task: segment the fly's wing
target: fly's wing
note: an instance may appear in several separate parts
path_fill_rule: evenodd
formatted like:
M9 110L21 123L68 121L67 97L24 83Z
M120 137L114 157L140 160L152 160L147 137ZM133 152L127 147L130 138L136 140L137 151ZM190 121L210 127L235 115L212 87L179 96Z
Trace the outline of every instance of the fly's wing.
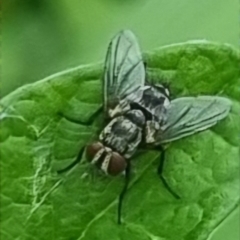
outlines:
M160 144L170 142L193 134L207 129L211 127L221 120L227 116L231 108L231 101L227 99L222 97L206 96L201 96L199 97L184 97L176 99L171 102L171 106L167 113L167 117L166 124L162 126L161 131L158 132L156 138L156 144Z
M133 33L128 30L124 30L117 34L112 40L109 45L106 57L105 63L104 78L103 82L104 100L104 109L105 113L108 113L108 109L113 107L117 105L120 100L128 96L132 93L136 91L141 87L144 86L145 76L145 68L143 63L139 46L137 41Z

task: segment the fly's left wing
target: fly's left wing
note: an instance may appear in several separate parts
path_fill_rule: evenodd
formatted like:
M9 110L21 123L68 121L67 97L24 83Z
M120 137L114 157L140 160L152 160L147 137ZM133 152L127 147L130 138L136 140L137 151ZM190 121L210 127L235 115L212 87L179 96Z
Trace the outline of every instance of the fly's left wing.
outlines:
M184 97L176 99L171 102L171 106L167 113L167 117L166 124L162 126L156 137L156 145L159 144L171 142L196 133L207 129L215 125L219 121L225 118L228 114L231 108L231 101L226 98L222 97L212 96L202 96L198 97Z
M144 86L145 80L145 68L143 63L139 46L137 41L133 33L128 30L124 30L117 34L112 40L109 45L106 57L103 83L104 101L104 110L108 115L108 109L114 107L118 104L121 99L125 98L140 88Z

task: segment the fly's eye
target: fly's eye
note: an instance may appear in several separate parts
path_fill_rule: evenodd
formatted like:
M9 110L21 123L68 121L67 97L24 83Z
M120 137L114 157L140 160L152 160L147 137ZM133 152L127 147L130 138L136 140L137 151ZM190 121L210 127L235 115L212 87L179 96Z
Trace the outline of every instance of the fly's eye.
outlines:
M126 161L121 155L116 152L113 152L108 167L108 171L107 171L109 175L115 176L121 173L126 169L127 165Z
M103 147L102 143L98 142L96 142L92 144L87 146L86 149L86 157L88 161L92 161L92 160L98 151L103 148Z

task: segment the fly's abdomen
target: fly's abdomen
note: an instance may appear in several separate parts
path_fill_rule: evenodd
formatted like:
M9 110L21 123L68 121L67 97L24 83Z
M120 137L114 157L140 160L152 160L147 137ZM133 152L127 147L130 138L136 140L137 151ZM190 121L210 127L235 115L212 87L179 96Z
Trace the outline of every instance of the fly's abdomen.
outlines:
M147 121L150 120L155 120L160 124L164 122L166 118L166 112L170 105L169 94L168 90L163 87L158 87L146 86L139 90L140 93L136 94L137 96L135 100L132 96L133 101L131 104L131 108L134 109L139 109L143 112L145 116Z

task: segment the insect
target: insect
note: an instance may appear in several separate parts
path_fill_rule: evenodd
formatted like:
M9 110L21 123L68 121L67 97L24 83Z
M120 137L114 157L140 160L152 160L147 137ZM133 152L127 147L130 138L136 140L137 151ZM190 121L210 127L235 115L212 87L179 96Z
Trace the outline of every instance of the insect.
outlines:
M169 91L161 85L154 87L145 84L145 68L141 57L141 53L135 37L130 31L122 31L113 39L109 45L106 58L103 85L103 98L104 110L106 117L111 119L110 123L104 128L99 137L100 141L87 147L87 155L90 161L100 167L106 173L112 175L116 175L124 171L127 166L127 159L131 158L134 153L141 142L146 140L147 143L154 142L154 135L160 128L160 124L165 123L166 111L170 104Z
M231 107L231 102L226 98L214 96L186 97L177 98L171 101L169 90L160 84L156 85L151 85L147 83L146 78L145 68L138 43L133 33L127 29L118 33L112 40L109 45L105 61L103 81L103 107L106 118L109 122L99 135L99 139L86 147L86 157L89 162L102 170L105 174L114 176L125 172L125 183L122 191L119 197L118 214L118 223L121 223L121 214L122 202L130 180L131 166L131 158L141 144L145 145L160 146L165 143L171 142L204 130L209 128L228 115ZM160 175L162 170L163 158L158 169Z

